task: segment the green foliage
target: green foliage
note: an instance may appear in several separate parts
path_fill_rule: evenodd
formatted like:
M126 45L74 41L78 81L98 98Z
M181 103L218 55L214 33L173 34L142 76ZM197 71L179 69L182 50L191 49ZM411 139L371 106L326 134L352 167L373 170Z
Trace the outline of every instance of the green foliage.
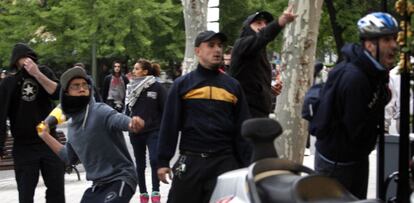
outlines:
M225 1L220 1L220 30L227 34L229 37L230 44L234 42L239 35L242 24L248 15L261 10L265 10L273 14L276 19L288 5L288 0L227 0ZM344 29L342 36L339 36L346 42L358 42L359 40L356 24L359 18L370 12L379 11L383 11L382 4L383 0L345 0L337 1L333 0L336 11L336 17L338 24ZM316 52L317 58L322 59L328 53L336 54L336 46L329 16L324 2L318 38L317 53ZM275 41L270 46L268 50L280 51L282 44L282 35L279 35ZM388 12L395 16L393 8L395 0L387 0Z
M15 0L13 1L0 1L0 36L0 64L4 67L8 66L10 54L13 45L17 42L24 42L32 46L40 56L41 62L49 65L57 69L63 70L74 63L80 61L88 63L91 61L91 47L94 42L97 46L97 61L109 63L116 59L128 62L141 58L155 59L160 62L164 61L179 60L183 57L185 36L181 3L173 0L155 0L151 1L143 0L52 0L47 1L31 0Z
M49 65L56 70L63 70L79 61L89 64L91 60L91 49L93 43L97 43L97 55L99 63L109 65L115 58L124 61L130 66L139 58L146 58L158 61L163 64L174 61L182 61L185 43L184 21L182 14L181 0L27 0L1 0L0 5L0 67L7 67L13 45L17 42L29 43L40 56L41 62ZM233 44L239 35L242 24L247 16L257 11L266 10L273 14L276 19L287 6L289 0L222 0L220 4L220 30L229 37L229 44ZM345 42L358 42L356 23L359 18L369 12L382 10L382 0L347 0L337 1L333 0L338 23L344 30L342 37ZM329 17L324 5L322 14L318 39L317 58L321 59L328 53L336 53L336 47ZM268 50L280 51L282 44L281 35L269 46ZM399 19L393 12L395 0L388 0L388 11Z
M342 36L339 36L346 42L359 42L358 30L356 25L358 20L368 13L373 12L384 11L383 4L383 0L345 0L341 1L333 1L336 12L336 18L338 23L343 30ZM317 58L322 59L325 54L330 53L336 54L336 46L333 33L330 19L325 5L324 4L320 25L318 40ZM394 12L394 8L395 0L387 0L387 11L398 19Z
M226 34L229 38L229 45L233 44L238 37L244 21L248 16L258 11L267 11L273 14L275 20L280 15L287 6L288 1L284 0L263 0L259 1L255 0L227 0L225 1L220 1L220 30ZM277 39L270 45L269 50L280 50L282 45L281 38L281 33Z

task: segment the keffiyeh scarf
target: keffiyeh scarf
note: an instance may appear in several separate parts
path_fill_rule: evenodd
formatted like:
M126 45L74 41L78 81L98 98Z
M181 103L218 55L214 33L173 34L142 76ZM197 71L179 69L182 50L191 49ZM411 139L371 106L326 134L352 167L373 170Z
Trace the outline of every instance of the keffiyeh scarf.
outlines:
M146 77L136 79L131 81L127 86L126 104L128 107L130 112L132 112L132 108L135 104L142 91L146 89L156 82L156 78L153 76L144 76Z

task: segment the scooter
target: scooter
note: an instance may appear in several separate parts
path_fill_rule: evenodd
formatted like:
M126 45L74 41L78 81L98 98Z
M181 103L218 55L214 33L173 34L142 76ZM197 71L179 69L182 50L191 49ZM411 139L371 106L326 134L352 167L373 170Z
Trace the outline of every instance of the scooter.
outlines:
M326 176L316 174L313 170L305 166L298 164L286 159L280 159L273 144L274 139L281 135L283 131L281 126L276 120L265 118L254 118L244 122L242 128L242 136L252 141L254 146L254 152L252 162L249 167L227 172L219 176L215 188L210 199L210 203L379 203L383 201L374 199L370 200L360 200L354 196L335 180ZM302 176L302 173L307 175Z

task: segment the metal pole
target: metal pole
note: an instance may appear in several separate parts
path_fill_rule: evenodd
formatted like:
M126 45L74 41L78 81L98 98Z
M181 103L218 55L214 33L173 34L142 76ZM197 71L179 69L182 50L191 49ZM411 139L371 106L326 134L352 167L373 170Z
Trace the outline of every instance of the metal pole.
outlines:
M383 200L384 202L386 198L385 181L384 183L385 177L385 170L384 151L384 135L385 137L383 130L379 135L378 139L377 156L377 198ZM384 129L384 119L381 119L380 124L380 129ZM381 108L382 114L380 115L384 115L384 108ZM386 107L385 106L385 102L383 101L382 106ZM381 117L384 118L384 117L385 116Z
M408 66L409 58L409 53L405 53L404 58L403 69L400 76L401 77L400 92L401 90L400 111L400 126L399 149L399 175L397 187L397 202L402 203L409 203L410 188L409 181L409 112L410 87L409 70ZM407 24L411 22L406 9L404 13L405 27L404 31L405 41L404 45L408 46L407 39ZM407 8L407 1L404 1L405 7Z
M410 97L409 88L410 83L409 78L409 73L407 65L407 60L409 60L408 54L405 54L404 69L401 75L401 97L400 106L401 110L400 119L400 126L399 149L399 175L397 189L397 202L402 203L409 202L409 195L410 191L409 186L409 173L408 175L409 169L409 101Z
M384 131L382 130L378 137L377 158L377 198L383 200L384 202L386 198L385 181L384 183L385 177L385 171L384 150L384 138ZM381 108L382 113L381 111L382 118L380 122L380 129L384 129L384 116L385 118L384 112L384 108ZM382 3L383 8L382 8L384 12L387 12L387 0L383 0ZM385 107L385 104L382 105Z

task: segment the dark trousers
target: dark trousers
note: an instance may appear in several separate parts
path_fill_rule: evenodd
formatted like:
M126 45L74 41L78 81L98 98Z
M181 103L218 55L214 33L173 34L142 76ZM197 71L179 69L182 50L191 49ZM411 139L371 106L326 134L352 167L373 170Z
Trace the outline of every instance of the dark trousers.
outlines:
M130 140L133 147L136 164L136 168L138 176L138 182L140 193L147 193L146 182L145 178L146 160L146 150L148 146L149 158L151 167L152 187L152 191L159 191L160 183L157 174L157 152L158 134L158 130L152 131L147 133L143 133L137 134L130 133Z
M269 113L256 110L256 109L251 107L251 106L249 106L250 108L249 109L251 117L252 118L267 118L269 117Z
M315 154L315 171L320 174L326 175L335 179L341 183L345 188L355 196L360 199L366 199L367 193L368 184L369 168L369 161L368 156L361 161L356 162L338 163L333 163L329 160L323 157L322 157L320 153L316 151Z
M85 191L81 201L81 203L129 203L129 202L132 197L134 193L134 192L130 186L123 181L116 181L105 184L99 185L95 185L89 188Z
M180 203L187 202L208 203L214 189L218 176L223 173L238 168L238 163L232 154L225 154L218 156L205 158L185 155L181 155L173 167L173 173L174 173L171 187L168 198L168 203Z
M36 187L38 183L39 176L39 172L41 172L46 188L46 203L65 203L64 182L64 163L53 153L49 147L42 143L41 144L29 145L21 145L15 144L13 148L13 155L15 166L14 170L19 194L19 203L32 203Z

